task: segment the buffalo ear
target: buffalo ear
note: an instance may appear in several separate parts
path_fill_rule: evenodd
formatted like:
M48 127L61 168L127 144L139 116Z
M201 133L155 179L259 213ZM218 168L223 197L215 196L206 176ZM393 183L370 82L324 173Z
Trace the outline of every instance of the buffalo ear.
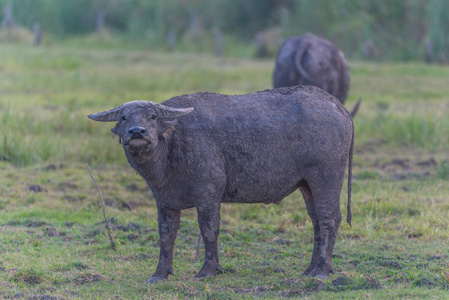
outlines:
M118 135L119 143L120 144L121 144L122 138L118 133L117 125L115 126L112 128L111 127L111 132L116 135Z
M175 129L175 125L177 124L177 120L175 119L173 120L160 120L159 123L161 127L161 135L159 135L165 139L167 139L170 135Z
M117 130L117 125L115 126L112 128L111 127L111 132L116 135L118 135Z

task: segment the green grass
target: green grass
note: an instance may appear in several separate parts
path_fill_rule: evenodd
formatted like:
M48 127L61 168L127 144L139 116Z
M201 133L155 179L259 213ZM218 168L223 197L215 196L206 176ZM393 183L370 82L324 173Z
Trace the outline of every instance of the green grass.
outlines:
M362 107L354 121L356 133L353 191L353 226L341 224L333 259L336 272L328 283L304 278L300 274L308 266L312 248L312 227L300 193L294 192L278 206L223 204L219 252L224 274L201 281L192 281L193 276L201 268L203 252L196 256L198 230L196 210L184 211L175 249L174 274L167 282L154 285L143 284L155 270L158 257L158 238L156 204L144 182L127 163L123 151L108 129L114 125L96 123L86 119L87 114L108 109L134 99L146 99L160 102L176 95L204 91L238 94L262 90L271 86L273 61L219 58L189 54L146 51L70 48L67 42L64 46L51 45L41 48L29 48L2 44L0 51L0 213L0 298L54 297L68 299L239 299L291 297L315 299L404 298L445 298L448 292L449 252L448 214L449 210L449 125L448 120L449 68L419 64L376 64L356 62L351 64L351 92L345 107L352 107L359 97L363 97ZM84 163L85 151L94 175L103 193L118 249L112 251L103 221L100 200ZM346 184L342 193L342 212L346 216Z

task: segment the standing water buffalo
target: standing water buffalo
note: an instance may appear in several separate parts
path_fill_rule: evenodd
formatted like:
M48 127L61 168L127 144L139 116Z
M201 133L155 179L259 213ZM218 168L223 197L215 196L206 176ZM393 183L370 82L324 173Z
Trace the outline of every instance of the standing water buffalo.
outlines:
M350 82L349 69L343 53L331 42L310 33L307 33L303 35L289 38L284 41L279 50L276 60L273 76L273 83L275 88L299 85L311 85L319 87L337 98L342 104L346 100ZM361 101L360 99L350 114L354 116L359 107Z
M263 91L245 95L230 96L212 93L200 93L175 97L159 104L148 101L131 101L109 111L88 115L90 119L102 122L119 122L110 130L118 136L130 165L144 178L154 195L157 204L160 241L160 254L157 270L146 283L154 283L166 279L173 271L173 249L180 221L181 210L195 207L198 213L198 221L205 246L205 257L203 267L195 277L215 276L217 272L222 270L219 263L217 241L219 233L221 203L279 203L285 197L300 188L314 229L314 248L311 262L304 274L313 277L328 278L330 272L334 272L332 265L332 252L341 220L340 197L347 161L349 157L348 190L348 221L350 225L351 173L354 136L352 117L336 98L313 86L297 86Z

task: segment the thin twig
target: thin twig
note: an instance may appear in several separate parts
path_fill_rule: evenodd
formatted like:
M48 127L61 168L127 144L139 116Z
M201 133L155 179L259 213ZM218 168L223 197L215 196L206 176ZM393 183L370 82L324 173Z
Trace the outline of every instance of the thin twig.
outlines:
M102 202L103 214L105 219L106 225L108 232L111 244L113 249L115 250L116 248L113 236L112 235L108 220L106 216L105 209L105 203L100 189L94 178L89 166L87 158L87 152L86 150L85 157L85 161L90 175L98 191Z
M284 227L288 220L289 219L285 219L277 229L276 232L280 232L279 233L283 231Z

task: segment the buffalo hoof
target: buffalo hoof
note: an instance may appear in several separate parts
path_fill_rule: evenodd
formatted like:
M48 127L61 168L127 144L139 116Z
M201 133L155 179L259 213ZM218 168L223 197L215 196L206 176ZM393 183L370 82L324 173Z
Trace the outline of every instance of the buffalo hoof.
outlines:
M212 264L212 265L205 263L207 264L204 264L202 269L195 275L194 279L203 279L206 277L215 277L217 273L223 273L223 271L222 267L218 264Z
M322 258L320 258L317 262L311 265L308 269L304 271L301 275L306 276L308 277L306 278L316 278L322 280L329 280L329 275L330 273L335 274L335 272L332 266L332 264L330 260Z
M217 275L215 274L209 274L199 273L195 275L193 279L198 280L202 280L206 278L207 277L214 277Z
M306 277L309 278L313 278L318 279L323 281L328 280L329 280L329 276L324 274L318 274L314 276L311 276L310 274Z
M320 274L312 275L312 272L302 272L301 275L306 277L309 278L315 278L321 280L329 280L329 275L324 274Z
M301 276L309 277L307 276L311 273L309 272L305 271L301 273Z
M167 279L162 277L157 276L153 276L144 283L148 284L151 283L155 283L159 282L164 281Z
M201 270L199 273L194 276L194 279L204 279L206 277L215 277L217 273L217 270L209 271Z

